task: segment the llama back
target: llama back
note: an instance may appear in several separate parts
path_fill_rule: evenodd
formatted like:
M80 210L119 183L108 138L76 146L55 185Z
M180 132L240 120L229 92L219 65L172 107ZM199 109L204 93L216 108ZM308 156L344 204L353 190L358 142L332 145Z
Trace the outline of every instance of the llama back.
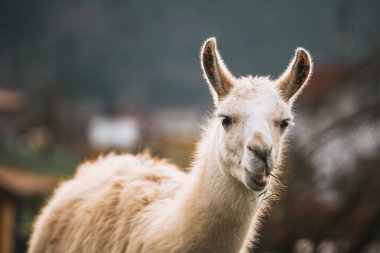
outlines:
M79 167L73 179L63 182L56 190L48 205L43 209L34 226L34 232L30 242L29 253L46 252L134 252L142 242L142 238L138 238L137 230L143 230L150 220L156 218L149 211L156 205L164 205L173 198L180 188L186 174L173 165L163 160L155 160L146 155L135 156L127 155L110 155L91 162L86 162ZM133 240L133 244L128 242Z

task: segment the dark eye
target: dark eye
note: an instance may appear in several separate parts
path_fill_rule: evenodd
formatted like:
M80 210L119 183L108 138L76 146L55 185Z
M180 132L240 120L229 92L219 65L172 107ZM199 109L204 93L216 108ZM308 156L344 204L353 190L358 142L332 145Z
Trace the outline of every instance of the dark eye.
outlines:
M232 125L232 119L230 117L226 116L221 116L222 118L222 122L221 122L223 127L226 129Z
M282 120L279 126L280 126L281 130L285 130L289 125L289 121L291 120L287 119L286 120Z

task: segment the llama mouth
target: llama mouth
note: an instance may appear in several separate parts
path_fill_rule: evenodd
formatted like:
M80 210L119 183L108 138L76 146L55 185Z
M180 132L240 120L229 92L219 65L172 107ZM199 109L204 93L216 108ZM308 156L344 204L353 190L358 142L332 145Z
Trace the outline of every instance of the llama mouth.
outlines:
M266 175L255 175L251 173L246 170L245 176L245 180L248 187L253 190L256 191L260 191L264 190L268 182L268 176Z

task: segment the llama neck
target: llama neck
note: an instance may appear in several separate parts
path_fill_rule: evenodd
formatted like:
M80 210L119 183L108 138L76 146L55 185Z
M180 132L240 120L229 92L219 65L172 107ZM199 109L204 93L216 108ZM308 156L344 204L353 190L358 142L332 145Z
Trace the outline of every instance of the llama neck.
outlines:
M198 157L196 165L193 171L194 180L188 184L183 193L178 196L179 203L177 213L176 224L181 226L181 240L183 247L178 250L178 252L227 252L236 253L240 251L251 231L249 231L258 203L255 199L256 195L245 187L233 177L225 174L217 161L213 143L215 129L205 135L200 147L202 156Z
M190 190L189 188L188 196L182 204L183 224L184 232L183 234L187 239L185 246L189 252L239 252L242 247L249 232L254 212L257 204L254 200L254 195L250 192L234 178L224 175L222 171L212 159L206 159L204 166L200 168L199 175ZM187 252L186 249L182 252Z

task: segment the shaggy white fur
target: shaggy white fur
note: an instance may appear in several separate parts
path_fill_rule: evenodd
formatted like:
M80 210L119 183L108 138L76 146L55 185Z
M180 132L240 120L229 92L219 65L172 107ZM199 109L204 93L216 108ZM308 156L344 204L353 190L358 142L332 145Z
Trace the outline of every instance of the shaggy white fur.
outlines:
M214 97L215 112L204 129L201 140L198 145L195 160L191 170L187 173L164 160L153 159L147 155L110 155L86 162L79 167L74 177L59 186L48 203L43 209L35 223L29 246L28 253L53 253L96 252L127 253L144 252L148 253L211 252L224 252L233 253L244 252L248 249L261 214L267 204L261 205L264 193L275 188L274 177L281 162L283 146L287 126L291 125L293 118L291 110L292 103L297 95L307 82L312 71L312 62L308 53L303 49L297 49L295 56L288 68L278 80L271 80L266 77L253 77L235 78L224 65L216 47L216 40L212 38L206 41L202 48L201 61L204 74Z

